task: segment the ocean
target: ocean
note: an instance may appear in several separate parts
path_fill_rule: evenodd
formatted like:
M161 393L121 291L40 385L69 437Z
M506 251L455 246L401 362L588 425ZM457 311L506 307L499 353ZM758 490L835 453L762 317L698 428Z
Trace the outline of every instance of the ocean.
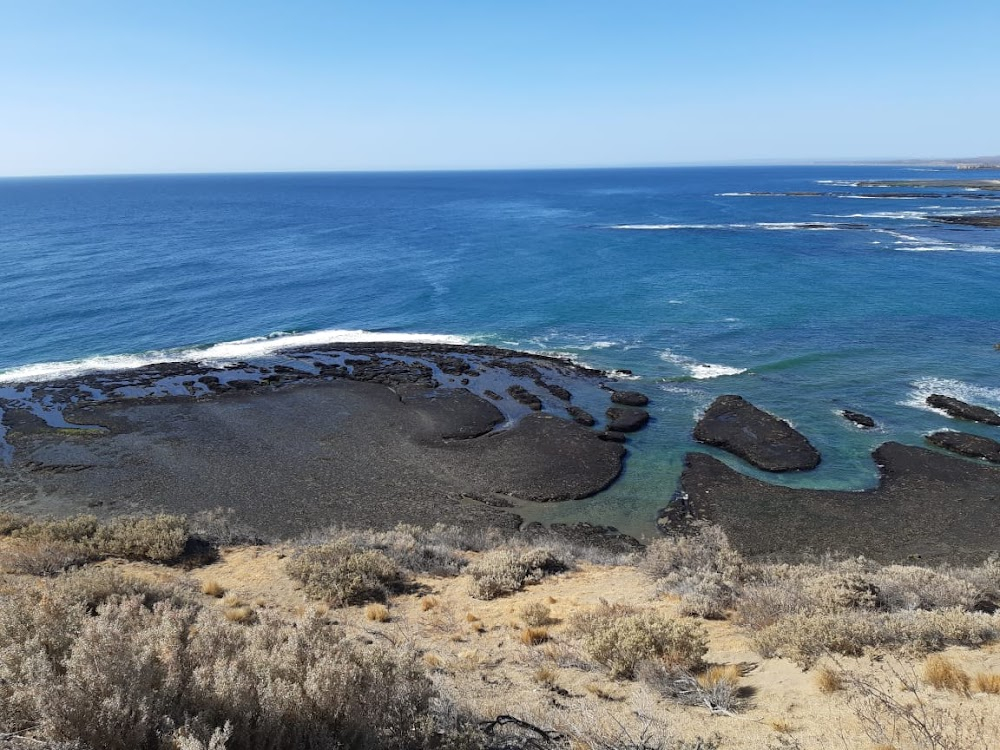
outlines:
M633 386L652 397L650 428L632 437L625 474L612 488L586 501L538 506L528 520L605 522L637 535L652 535L657 510L670 500L687 451L706 450L689 437L697 414L719 394L736 393L795 424L824 455L816 472L765 478L793 486L863 489L878 479L869 451L887 439L922 445L924 433L947 427L988 435L991 428L951 421L922 403L934 391L1000 409L1000 230L934 223L928 216L998 212L1000 193L960 188L863 187L860 180L1000 179L1000 172L935 170L882 166L769 167L351 174L293 174L0 179L0 385L178 359L241 359L292 344L408 338L485 344L564 355L596 368L632 371ZM839 416L843 408L869 413L880 425L864 432ZM742 471L763 477L735 458L715 453Z

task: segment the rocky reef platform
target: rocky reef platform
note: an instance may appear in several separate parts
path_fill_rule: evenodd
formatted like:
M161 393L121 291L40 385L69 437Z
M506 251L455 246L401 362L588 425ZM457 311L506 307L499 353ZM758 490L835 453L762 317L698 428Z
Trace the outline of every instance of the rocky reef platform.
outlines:
M191 513L220 507L232 509L238 521L268 537L284 537L335 524L386 527L402 522L516 527L518 503L568 501L592 495L612 484L622 471L626 445L600 438L608 425L581 425L579 412L603 413L612 403L613 377L563 359L488 347L381 343L279 352L260 361L225 363L168 363L115 373L97 373L51 382L0 385L0 504L4 509L36 513L92 512L101 515L156 511Z

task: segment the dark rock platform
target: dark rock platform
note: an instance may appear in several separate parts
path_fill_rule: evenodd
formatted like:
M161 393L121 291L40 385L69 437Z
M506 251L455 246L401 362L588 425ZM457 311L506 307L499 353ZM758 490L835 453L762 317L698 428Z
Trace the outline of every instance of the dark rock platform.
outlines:
M54 514L93 512L99 515L157 511L192 513L222 507L233 508L234 518L266 538L283 537L336 524L384 528L403 522L517 528L521 518L502 509L524 501L549 502L585 498L609 486L621 472L626 448L573 421L565 411L571 388L605 399L607 374L562 359L488 347L380 343L332 346L276 353L261 361L220 364L168 363L115 373L98 373L58 381L0 387L0 504L19 512ZM532 411L535 403L548 411Z
M717 397L694 428L694 438L700 442L720 448L734 454L760 469L773 472L802 471L815 468L820 463L820 455L805 437L785 421L759 409L736 394Z
M955 398L939 394L932 394L926 398L926 403L930 406L941 410L953 417L978 422L989 425L1000 426L1000 414L984 407L972 405Z
M946 430L933 433L926 437L927 441L936 446L958 454L974 458L980 458L990 462L1000 464L1000 442L981 436L955 431Z
M684 528L692 519L704 519L720 525L740 551L751 556L793 557L807 553L835 552L864 555L881 562L923 561L928 562L977 563L1000 548L1000 469L925 449L888 442L876 449L872 455L881 472L878 487L860 492L787 488L744 475L708 454L688 453L679 485L678 499L661 513L660 528L669 532Z

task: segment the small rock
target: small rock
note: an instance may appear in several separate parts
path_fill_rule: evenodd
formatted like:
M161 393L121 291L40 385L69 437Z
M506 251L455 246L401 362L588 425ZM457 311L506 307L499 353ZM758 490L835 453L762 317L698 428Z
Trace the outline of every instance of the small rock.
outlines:
M875 427L877 423L870 417L861 413L849 410L843 410L841 413L844 418L862 428L867 429Z
M644 394L634 391L613 391L611 397L612 402L623 405L638 407L646 406L649 402L649 398Z
M542 402L538 396L528 391L523 387L519 385L512 385L507 389L507 393L516 401L528 407L534 411L540 411L542 408Z
M596 423L596 419L589 413L583 409L577 406L569 406L565 408L567 412L577 423L587 427L593 427Z
M607 442L620 443L626 442L627 436L622 432L610 430L607 430L598 434L598 438Z
M640 430L648 423L650 416L648 412L642 409L613 407L607 410L606 415L609 421L607 429L613 432L632 432Z

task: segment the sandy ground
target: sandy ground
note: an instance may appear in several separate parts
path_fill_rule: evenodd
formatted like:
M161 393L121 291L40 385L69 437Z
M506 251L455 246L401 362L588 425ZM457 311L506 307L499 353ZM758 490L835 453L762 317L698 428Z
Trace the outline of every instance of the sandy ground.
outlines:
M691 740L716 736L722 748L753 750L780 748L867 750L880 747L865 731L851 705L858 698L849 690L823 694L818 686L815 669L806 672L784 659L764 659L754 651L745 633L728 621L703 622L710 636L709 663L741 666L745 706L733 716L711 714L705 707L681 705L657 697L639 683L611 680L604 669L588 660L566 623L573 612L605 601L628 603L676 616L676 601L656 595L652 583L635 568L585 565L508 597L486 602L468 596L469 577L419 579L421 592L396 597L390 604L390 621L381 624L366 619L363 606L332 610L308 597L284 572L286 549L263 547L226 550L218 562L190 573L197 583L215 581L256 609L291 618L315 611L360 639L383 641L420 650L441 689L460 704L485 719L508 713L550 730L593 732L602 726L607 736L639 738L644 728L654 736ZM882 680L901 702L953 713L969 727L976 716L986 723L976 733L987 738L986 744L968 744L969 748L989 747L1000 734L1000 695L962 694L919 685L919 694L906 692L896 674L919 674L923 659L899 660L886 654L857 659L839 658L838 666L866 678ZM548 642L533 647L521 644L521 608L529 602L543 602L551 608ZM1000 648L992 647L976 650L952 648L945 654L969 672L1000 672ZM150 576L185 577L183 572L132 563L113 563ZM898 742L887 748L932 747ZM205 598L223 610L225 603Z

